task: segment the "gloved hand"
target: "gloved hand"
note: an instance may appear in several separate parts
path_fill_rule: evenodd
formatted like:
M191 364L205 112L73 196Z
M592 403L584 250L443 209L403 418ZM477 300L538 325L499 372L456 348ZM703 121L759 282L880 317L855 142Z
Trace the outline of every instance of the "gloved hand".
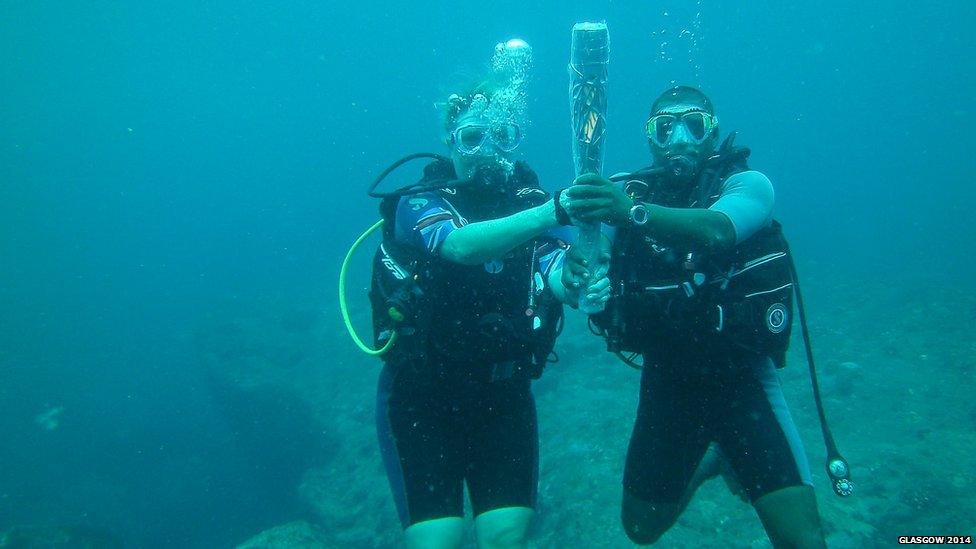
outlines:
M589 263L580 252L578 246L572 246L567 250L562 270L561 281L566 290L578 299L579 293L585 290L588 300L606 302L610 296L610 281L607 275L610 258L609 254L601 253L600 262L591 269Z
M619 186L597 174L589 173L580 176L575 180L573 185L563 191L563 195L567 197L565 208L571 217L575 220L590 223L602 222L618 226L628 225L630 218L630 210L634 205L633 201Z

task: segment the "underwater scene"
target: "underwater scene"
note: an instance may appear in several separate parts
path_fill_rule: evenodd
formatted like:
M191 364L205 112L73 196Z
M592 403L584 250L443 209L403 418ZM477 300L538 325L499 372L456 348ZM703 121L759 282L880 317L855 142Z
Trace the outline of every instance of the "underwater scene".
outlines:
M0 548L195 548L580 547L887 547L902 544L971 543L976 531L976 160L975 4L968 2L631 1L435 2L7 2L0 27ZM819 391L811 383L808 354L814 358Z

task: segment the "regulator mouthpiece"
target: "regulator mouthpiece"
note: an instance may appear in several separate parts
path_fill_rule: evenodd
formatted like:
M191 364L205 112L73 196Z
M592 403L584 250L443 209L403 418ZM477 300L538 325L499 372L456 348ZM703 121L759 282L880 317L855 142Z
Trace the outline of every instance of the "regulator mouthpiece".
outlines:
M681 179L691 178L695 173L697 167L695 161L687 155L676 155L667 157L666 169L675 177Z

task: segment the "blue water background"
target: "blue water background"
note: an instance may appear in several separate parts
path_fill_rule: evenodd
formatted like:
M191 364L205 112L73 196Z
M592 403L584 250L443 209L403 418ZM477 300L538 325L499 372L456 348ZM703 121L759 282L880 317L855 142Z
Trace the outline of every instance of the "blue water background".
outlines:
M0 521L0 530L16 524L89 523L112 530L133 546L227 546L303 512L279 480L292 480L315 461L304 449L320 452L343 441L314 441L288 450L239 439L249 410L215 399L193 347L201 324L270 302L321 311L336 350L353 357L337 318L335 280L346 245L378 215L364 187L388 162L415 150L443 151L434 103L453 91L459 69L481 70L495 43L517 35L533 44L536 60L524 154L549 190L571 183L566 69L570 26L580 20L608 20L612 43L608 171L632 169L649 163L641 128L651 101L670 82L698 84L714 99L723 130L739 130L739 142L753 148L752 165L770 176L777 191L776 216L785 223L801 268L816 275L866 280L866 288L893 280L919 280L919 291L943 283L971 291L976 273L973 215L974 37L975 8L970 2L704 2L432 2L425 3L217 2L139 3L93 2L7 2L0 22ZM38 427L35 416L62 406L61 425L52 431ZM371 384L375 364L359 357ZM366 276L366 253L356 271Z

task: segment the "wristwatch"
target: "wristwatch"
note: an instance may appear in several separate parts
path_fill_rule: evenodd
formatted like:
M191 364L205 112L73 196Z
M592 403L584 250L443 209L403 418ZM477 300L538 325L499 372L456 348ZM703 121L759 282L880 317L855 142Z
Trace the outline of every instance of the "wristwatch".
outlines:
M641 226L645 225L649 218L649 213L647 207L641 203L637 203L629 210L629 219L634 225Z

